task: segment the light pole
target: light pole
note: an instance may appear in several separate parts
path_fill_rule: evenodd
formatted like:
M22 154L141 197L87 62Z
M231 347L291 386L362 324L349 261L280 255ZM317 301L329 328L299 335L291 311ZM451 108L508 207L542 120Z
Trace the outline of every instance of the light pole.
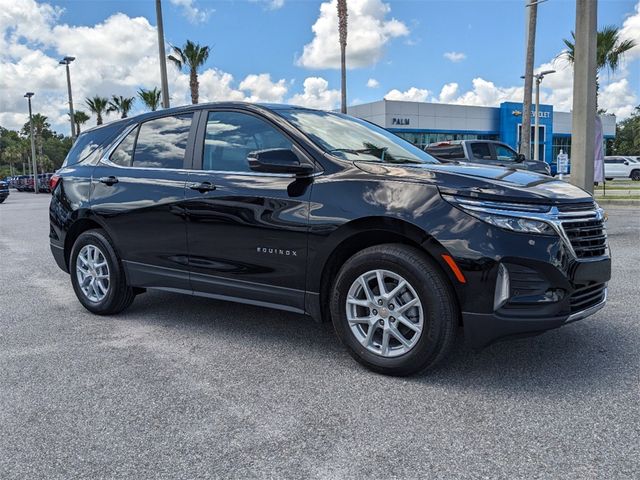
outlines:
M168 84L167 75L166 58L164 38L162 13L161 0L156 0L157 29L158 35L159 60L160 62L161 83L162 101L162 105L165 109L170 107Z
M34 134L32 114L31 97L35 94L32 92L28 92L23 96L28 99L29 118L30 128L31 143L32 161L32 169L34 185L34 193L38 195L37 173L37 169L36 156Z
M76 136L76 128L74 116L70 75L70 71L69 64L76 59L74 58L76 57L66 56L61 60L59 62L60 65L66 65L66 71L68 91L69 113L70 117L71 129L71 135L72 141Z
M550 74L555 73L555 70L547 70L534 75L533 74L533 78L536 82L536 96L535 107L534 136L534 151L533 160L539 161L539 121L540 89L540 85L542 81L545 76ZM521 78L525 79L525 76L521 76Z

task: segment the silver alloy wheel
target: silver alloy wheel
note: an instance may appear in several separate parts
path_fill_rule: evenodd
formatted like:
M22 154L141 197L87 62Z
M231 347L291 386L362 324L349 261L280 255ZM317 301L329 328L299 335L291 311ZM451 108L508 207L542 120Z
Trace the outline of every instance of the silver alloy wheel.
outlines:
M346 303L346 314L351 332L362 345L373 353L383 357L397 357L410 351L417 343L422 334L424 323L424 311L420 300L415 290L408 281L396 273L386 270L372 270L361 275L353 283L348 292Z
M110 279L108 263L104 254L97 246L89 244L82 247L76 259L76 273L78 282L83 293L88 300L97 303L103 300L106 296L108 292L110 284Z

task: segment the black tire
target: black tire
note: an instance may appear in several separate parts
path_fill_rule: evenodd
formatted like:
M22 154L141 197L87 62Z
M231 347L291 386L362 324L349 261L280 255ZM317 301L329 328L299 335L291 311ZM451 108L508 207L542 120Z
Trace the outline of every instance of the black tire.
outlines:
M458 306L452 287L439 268L427 255L415 248L401 244L385 244L367 248L351 257L343 266L336 277L330 297L330 307L333 325L338 336L349 352L359 363L376 372L388 375L406 376L432 368L446 356L454 343L459 316ZM413 287L423 305L424 323L422 332L416 343L408 352L396 357L384 357L368 350L355 336L349 327L345 305L350 287L360 275L375 269L388 270L406 279Z
M613 177L609 177L604 179L607 181L612 181L613 179Z
M5 201L7 197L4 197L0 198L0 204L4 202Z
M107 315L119 313L131 305L135 297L134 290L127 283L122 263L105 231L100 229L94 229L82 233L76 240L72 248L69 261L71 279L74 290L81 304L90 312L100 315ZM87 245L94 245L102 252L106 259L109 270L109 284L106 295L101 301L95 302L89 299L82 290L76 272L77 259L82 248Z
M630 178L634 181L640 181L640 170L636 169L631 172Z

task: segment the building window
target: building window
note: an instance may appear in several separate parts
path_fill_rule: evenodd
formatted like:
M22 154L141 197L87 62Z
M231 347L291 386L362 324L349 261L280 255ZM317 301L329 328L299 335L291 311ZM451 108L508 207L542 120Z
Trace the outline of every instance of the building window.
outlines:
M478 134L438 132L394 132L395 134L422 149L426 146L430 144L449 141L460 140L499 140L499 135L495 134Z

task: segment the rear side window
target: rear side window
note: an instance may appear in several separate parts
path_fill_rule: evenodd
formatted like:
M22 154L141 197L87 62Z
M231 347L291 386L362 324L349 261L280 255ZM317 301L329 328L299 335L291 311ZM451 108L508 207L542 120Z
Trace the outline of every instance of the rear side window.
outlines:
M183 167L186 148L192 121L192 114L186 114L160 118L145 122L140 126L135 146L132 165L136 167L159 168L168 168L179 169ZM123 149L123 155L126 159L126 150Z
M447 160L464 159L464 153L461 145L453 145L449 146L444 146L428 147L424 150L428 153L441 159Z
M122 166L131 166L133 158L133 154L138 128L134 128L121 142L111 155L110 160L114 164Z
M63 163L63 167L77 164L86 159L92 154L97 151L99 147L105 147L110 140L119 133L121 127L119 126L107 126L88 131L80 135L76 140Z
M471 151L474 158L478 159L489 160L492 158L489 143L471 143Z

